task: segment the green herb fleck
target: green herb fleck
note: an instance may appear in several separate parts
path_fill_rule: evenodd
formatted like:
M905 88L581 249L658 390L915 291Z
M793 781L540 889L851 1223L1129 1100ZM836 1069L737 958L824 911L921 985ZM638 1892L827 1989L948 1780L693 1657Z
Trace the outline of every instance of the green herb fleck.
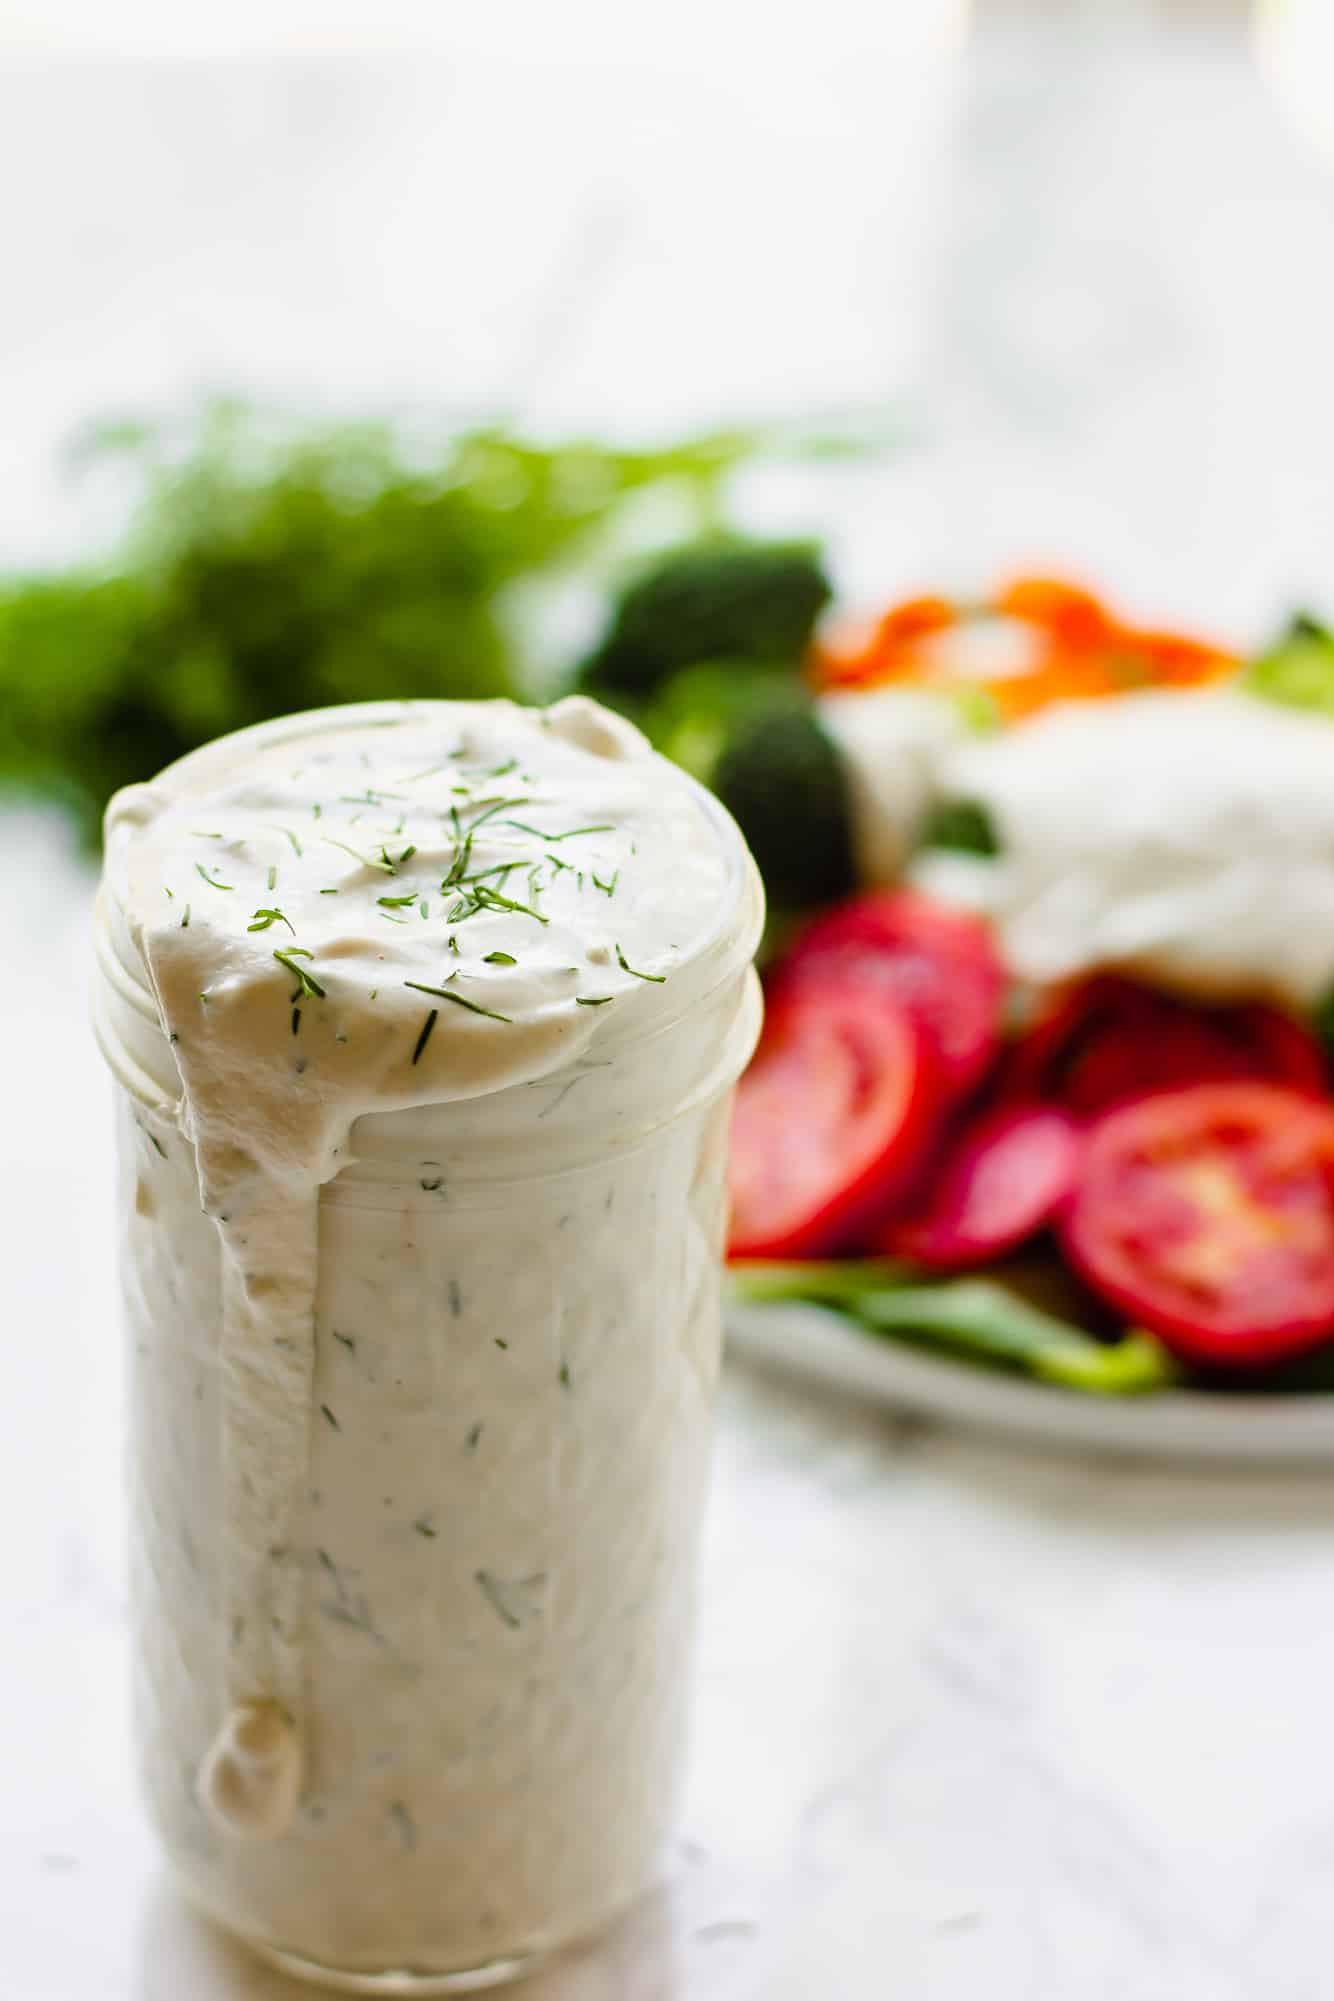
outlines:
M508 897L484 883L479 882L471 892L479 908L495 911L504 911L527 915L545 926L550 920L534 907Z
M236 887L213 877L202 864L196 862L195 867L198 874L206 883L218 890L230 891Z
M269 865L267 872L267 888L271 893L276 886L278 875L278 870L276 865Z
M470 1451L475 1450L482 1434L483 1426L480 1421L471 1426L466 1436L465 1445L466 1449Z
M415 1066L418 1062L431 1036L439 1013L438 1009L432 1009L427 1016L421 1030L412 1055L411 1062Z
M285 914L278 907L261 907L253 913L253 920L247 927L248 931L253 932L268 930L275 922L282 922L295 937L295 929Z
M286 827L273 823L267 823L272 831L277 831L283 834L299 859L303 854L303 848L295 833Z
M641 980L656 983L665 983L666 975L651 975L638 970L631 966L626 959L619 942L615 947L616 958L621 969L632 976Z
M518 963L514 956L501 950L496 950L486 955L483 963L513 966Z
M615 996L609 995L597 997L576 996L576 1004L585 1006L594 1007L610 1004Z
M563 1361L560 1366L558 1373L558 1379L561 1385L568 1389L571 1385L571 1378L568 1364Z
M188 928L190 923L191 907L187 901L184 908L180 923L180 928Z
M614 894L619 878L619 868L605 883L598 875L596 871L591 871L591 878L596 889L609 896Z
M341 1425L327 1403L320 1403L320 1411L332 1429L337 1432L341 1431Z
M347 844L329 837L323 837L326 844L335 846L358 862L361 866L391 875L396 872L395 866L386 856L381 861L366 855Z
M507 1023L511 1022L512 1018L486 1008L446 988L435 987L412 981L404 981L404 985L414 990L436 997L442 998L471 1012L488 1018Z
M436 1539L439 1532L422 1517L413 1522L414 1531L425 1539Z
M399 908L411 905L416 899L419 893L415 891L401 896L381 896L376 899L377 905L387 908Z
M310 996L326 998L326 990L311 974L295 963L297 959L313 960L313 953L303 948L292 947L274 950L273 956L297 982L292 998L297 1000Z
M356 1337L345 1334L335 1329L331 1330L334 1340L338 1342L350 1352L355 1353L356 1349Z

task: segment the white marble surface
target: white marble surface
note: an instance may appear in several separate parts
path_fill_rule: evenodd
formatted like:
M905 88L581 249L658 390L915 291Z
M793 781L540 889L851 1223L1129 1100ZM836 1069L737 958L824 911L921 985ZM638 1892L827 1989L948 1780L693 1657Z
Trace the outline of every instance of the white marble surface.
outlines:
M970 60L935 26L894 62L884 8L857 64L781 39L769 88L750 91L736 62L664 80L621 50L612 97L560 50L583 118L532 70L389 56L191 68L55 59L33 43L0 64L0 167L8 216L0 379L0 561L55 547L82 518L40 479L54 433L82 412L219 378L320 395L499 393L548 414L670 421L685 411L899 397L913 415L914 451L834 487L773 481L753 498L767 520L836 508L845 580L869 593L921 577L977 577L1014 556L1078 561L1152 608L1259 625L1296 592L1319 594L1334 558L1333 203L1328 182L1234 50L997 40ZM671 1882L614 1941L532 1984L531 2001L1322 2001L1327 1999L1334 1812L1327 1720L1334 1667L1334 1478L1216 1475L1018 1455L735 1368L723 1394L688 1806ZM118 1349L108 1259L104 1085L82 1021L87 886L52 825L13 815L0 823L1 1046L12 1138L0 1154L0 1505L8 1604L0 1662L0 1994L8 2001L271 2001L291 1993L189 1919L165 1892L133 1792L126 1749ZM459 192L486 135L509 173L484 217ZM796 284L787 252L793 226L808 245Z

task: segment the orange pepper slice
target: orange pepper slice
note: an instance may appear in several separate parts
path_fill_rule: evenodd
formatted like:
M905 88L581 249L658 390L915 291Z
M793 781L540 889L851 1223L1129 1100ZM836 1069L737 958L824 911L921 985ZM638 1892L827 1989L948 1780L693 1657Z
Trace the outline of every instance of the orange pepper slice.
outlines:
M1238 658L1218 645L1176 633L1134 627L1118 619L1092 592L1074 583L1043 575L1021 575L1009 581L979 607L966 607L939 596L919 595L891 607L872 628L847 629L815 647L808 662L808 675L817 689L861 688L890 683L958 690L984 688L1005 720L1016 721L1057 700L1109 698L1138 688L1199 686L1235 670ZM953 672L938 636L981 614L1020 620L1035 631L1034 664L1018 672L981 680L966 671Z

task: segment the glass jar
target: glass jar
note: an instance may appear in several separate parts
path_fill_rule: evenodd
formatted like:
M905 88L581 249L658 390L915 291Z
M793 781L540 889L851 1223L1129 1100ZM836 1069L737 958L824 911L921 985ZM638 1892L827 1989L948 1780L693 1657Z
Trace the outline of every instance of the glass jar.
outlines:
M226 1661L235 1632L227 1468L243 1456L221 1339L224 1279L217 1229L201 1208L194 1152L178 1123L179 1084L155 1005L113 895L102 892L96 1012L100 1040L118 1080L123 1288L129 1331L137 1736L149 1804L176 1877L197 1904L285 1969L355 1991L428 1992L490 1984L599 1929L649 1884L672 1813L688 1683L694 1580L719 1340L728 1096L758 1032L750 861L740 856L736 946L715 989L645 1037L606 1041L561 1074L470 1101L360 1118L347 1162L319 1199L313 1387L299 1423L308 1484L302 1534L261 1551L297 1621L306 1755L300 1800L286 1831L260 1842L222 1827L200 1802L200 1774L229 1701ZM257 1710L233 1748L242 1765L266 1757L266 1718Z

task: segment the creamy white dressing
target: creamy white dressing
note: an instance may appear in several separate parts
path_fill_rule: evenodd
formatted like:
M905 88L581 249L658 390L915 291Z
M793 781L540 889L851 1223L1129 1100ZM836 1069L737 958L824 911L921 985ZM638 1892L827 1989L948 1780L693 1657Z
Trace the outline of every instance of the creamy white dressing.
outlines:
M1002 855L989 872L990 902L1007 960L1019 976L1037 982L1065 979L1104 964L1124 965L1189 991L1220 996L1266 991L1298 1007L1315 1002L1334 985L1334 728L1320 716L1288 711L1228 689L1153 693L1053 707L1019 728L955 745L939 764L936 783L951 796L980 801L997 827Z
M893 686L825 694L817 702L818 719L841 753L849 789L856 865L860 880L867 885L889 884L898 876L919 841L927 815L940 796L940 772L950 749L969 733L960 703L948 696L924 690Z
M509 1910L506 1943L528 1952L636 1888L664 1807L627 1772L595 1769L630 1746L610 1733L620 1706L662 1795L668 1674L677 1676L716 1326L724 1144L717 1107L754 1038L757 1001L744 973L763 913L756 874L729 821L620 720L577 698L542 713L502 703L380 705L292 720L216 745L114 801L108 817L101 1035L134 1098L131 1320L141 1349L172 1373L171 1316L216 1323L215 1369L192 1392L219 1420L198 1476L218 1521L181 1502L189 1541L210 1543L206 1580L163 1602L182 1658L159 1662L161 1756L192 1746L192 1783L224 1845L182 1832L212 1858L197 1891L240 1928L327 1966L466 1965L498 1944L494 1902ZM555 1750L527 1724L528 1792L500 1780L478 1692L523 1715L512 1655L523 1633L532 1710ZM514 1848L515 1811L559 1844L573 1798L602 1817L583 1858L538 1880ZM638 1639L618 1569L616 1538L652 1515L670 1603L641 1580ZM590 1696L589 1633L617 1612L631 1648L630 1694ZM503 1881L458 1910L421 1864L455 1873L462 1826ZM138 1438L147 1482L170 1479L181 1412L169 1397ZM498 1524L478 1511L469 1477L503 1450L508 1483ZM554 1798L562 1735L586 1740L594 1772ZM614 1465L643 1408L663 1435L618 1473ZM385 1832L413 1860L396 1892L377 1880ZM175 1548L158 1499L146 1535L164 1572ZM503 1433L533 1438L529 1484ZM552 1526L584 1537L577 1553L544 1546ZM403 1474L423 1504L397 1528ZM270 1858L253 1870L239 1856L259 1838ZM499 1192L524 1183L519 1211Z

